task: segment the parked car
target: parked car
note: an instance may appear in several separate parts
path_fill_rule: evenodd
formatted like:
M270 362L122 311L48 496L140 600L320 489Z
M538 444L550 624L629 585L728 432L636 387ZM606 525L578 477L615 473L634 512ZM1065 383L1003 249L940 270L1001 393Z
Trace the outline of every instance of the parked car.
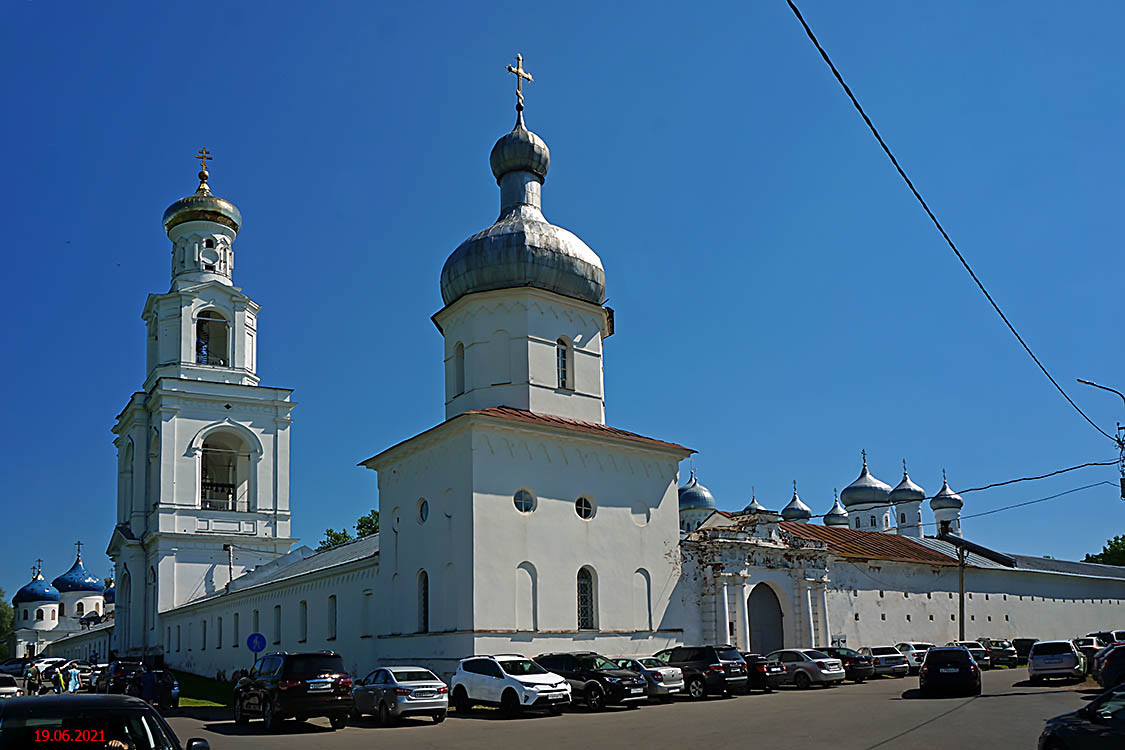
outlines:
M991 663L988 652L981 644L975 641L956 641L945 644L948 646L965 648L969 651L977 665L982 670L987 670L991 668Z
M475 705L499 706L505 716L514 717L526 709L546 709L554 714L571 702L571 688L567 680L522 655L507 655L477 656L461 660L450 684L452 706L458 713L465 714Z
M0 700L21 697L24 695L23 689L19 687L14 676L6 673L0 673Z
M919 689L924 696L931 696L940 692L954 692L981 695L981 671L969 651L961 647L933 647L927 651L919 672Z
M683 646L661 651L654 657L682 670L685 682L685 690L688 696L694 699L700 699L708 695L726 695L745 692L748 679L746 665L741 655L732 645L717 646Z
M934 644L919 642L901 642L894 645L895 647L906 659L909 673L918 673L926 653L929 649L934 647Z
M984 647L988 654L990 666L1002 665L1012 667L1017 666L1018 658L1016 650L1010 641L1002 639L980 638L976 640Z
M1109 656L1116 651L1125 648L1125 645L1119 644L1111 644L1095 653L1093 663L1089 669L1091 675L1100 685L1102 681L1101 672Z
M887 675L900 678L905 677L910 670L905 656L897 648L890 646L875 646L859 648L859 653L870 658L874 668L874 675L879 676Z
M1028 658L1028 670L1030 681L1035 684L1049 677L1057 677L1080 680L1084 679L1085 673L1083 658L1070 641L1057 640L1053 641L1039 641L1033 645Z
M108 664L104 663L91 665L91 670L89 682L86 689L90 692L97 692L97 686L103 672L108 668Z
M355 683L352 690L353 706L352 716L375 715L381 725L385 726L403 717L415 715L429 715L436 724L445 720L448 708L449 687L428 669L412 666L388 666L373 671Z
M1075 712L1061 715L1048 720L1040 736L1038 744L1039 750L1056 750L1060 748L1101 748L1125 746L1125 685L1118 685L1095 698Z
M1097 679L1102 688L1110 688L1125 683L1125 646L1119 646L1109 653L1103 663Z
M246 725L252 717L261 717L267 731L277 731L282 720L292 717L301 720L313 717L327 717L333 729L343 728L352 707L352 679L348 676L340 655L331 651L306 653L273 652L261 657L247 675L239 680L234 687L233 704L235 722Z
M178 709L180 690L179 684L174 675L170 672L162 670L152 670L153 689L152 704L164 710L171 710ZM141 670L128 675L124 693L136 697L143 697L143 684L145 672Z
M675 694L682 692L684 688L684 681L682 669L669 666L654 657L620 657L613 660L622 669L632 670L645 678L647 685L647 696L663 702L670 702Z
M844 681L846 674L841 661L815 649L787 649L773 652L766 657L779 662L786 670L786 675L783 681L805 690L815 684L830 686Z
M0 663L0 673L3 673L18 677L22 677L26 671L30 661L27 657L17 657L8 659Z
M1020 663L1026 663L1028 655L1033 644L1039 641L1037 638L1014 638L1012 643L1017 652L1017 665Z
M128 683L132 675L143 671L143 665L137 661L127 661L117 660L109 663L104 671L99 674L97 683L94 687L94 692L124 694Z
M182 745L171 728L155 709L139 699L120 695L66 695L62 696L26 697L0 701L0 747L27 748L50 744L35 740L46 732L51 736L67 731L71 737L80 736L80 730L97 736L97 747L127 747L133 750L164 750L182 747L186 750L209 750L209 742L194 737ZM60 744L80 746L91 743L69 741Z
M839 659L842 663L845 670L846 678L858 684L874 676L875 672L874 665L870 657L862 654L855 650L843 647L830 647L818 649L832 657Z
M1085 664L1087 675L1091 672L1093 668L1094 658L1098 651L1105 647L1104 643L1096 637L1073 638L1072 642L1085 659Z
M582 701L590 711L599 711L605 709L607 705L624 705L635 707L647 699L647 683L645 678L637 672L623 668L595 652L571 652L567 653L549 653L536 656L534 661L544 668L565 678L571 686L572 702Z
M748 677L746 691L748 695L754 689L758 689L764 692L770 692L783 680L786 673L785 669L779 662L769 660L763 655L747 652L741 654L747 666L747 673Z

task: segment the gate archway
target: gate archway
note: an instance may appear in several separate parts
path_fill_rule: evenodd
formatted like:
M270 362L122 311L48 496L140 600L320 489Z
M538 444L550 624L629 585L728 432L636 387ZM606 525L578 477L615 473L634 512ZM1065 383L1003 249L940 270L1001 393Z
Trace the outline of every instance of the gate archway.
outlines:
M750 651L764 655L776 650L784 648L784 633L783 614L780 602L772 587L765 583L758 583L752 590L748 598L748 607L750 639Z

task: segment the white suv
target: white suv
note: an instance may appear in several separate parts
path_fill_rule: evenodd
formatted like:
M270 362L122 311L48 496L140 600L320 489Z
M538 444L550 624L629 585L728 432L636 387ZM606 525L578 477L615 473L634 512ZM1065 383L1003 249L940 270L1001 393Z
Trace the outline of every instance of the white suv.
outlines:
M564 678L548 671L527 657L512 654L487 656L475 656L461 660L451 680L451 702L457 713L466 713L475 705L499 706L505 715L511 717L519 714L524 708L545 708L555 714L571 701L571 688Z
M906 657L908 668L910 673L917 673L920 669L924 660L926 652L935 646L933 644L916 642L900 642L894 647Z

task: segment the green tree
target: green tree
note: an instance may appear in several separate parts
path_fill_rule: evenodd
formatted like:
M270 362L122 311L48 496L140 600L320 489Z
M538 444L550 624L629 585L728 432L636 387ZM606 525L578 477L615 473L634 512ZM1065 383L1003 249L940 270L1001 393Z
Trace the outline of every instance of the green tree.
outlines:
M1083 560L1088 562L1120 566L1125 566L1125 535L1120 535L1109 539L1101 552L1096 554L1087 554Z
M320 551L352 541L355 537L346 529L338 530L330 528L325 530L325 534L315 551ZM358 537L367 536L379 532L379 515L377 510L372 509L369 513L359 518L353 526Z
M8 601L3 589L0 589L0 653L6 656L14 656L14 613L12 608Z

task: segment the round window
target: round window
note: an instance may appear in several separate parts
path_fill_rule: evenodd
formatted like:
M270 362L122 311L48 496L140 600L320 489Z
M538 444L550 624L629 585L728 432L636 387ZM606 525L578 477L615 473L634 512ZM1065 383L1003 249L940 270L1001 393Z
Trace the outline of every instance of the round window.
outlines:
M584 496L577 499L575 505L575 509L578 516L586 520L591 519L595 514L595 507L593 501Z
M428 518L429 509L427 500L421 499L418 505L418 517L419 523L424 523Z
M514 494L513 501L517 510L522 513L531 513L535 508L536 502L535 497L528 489L520 489Z

